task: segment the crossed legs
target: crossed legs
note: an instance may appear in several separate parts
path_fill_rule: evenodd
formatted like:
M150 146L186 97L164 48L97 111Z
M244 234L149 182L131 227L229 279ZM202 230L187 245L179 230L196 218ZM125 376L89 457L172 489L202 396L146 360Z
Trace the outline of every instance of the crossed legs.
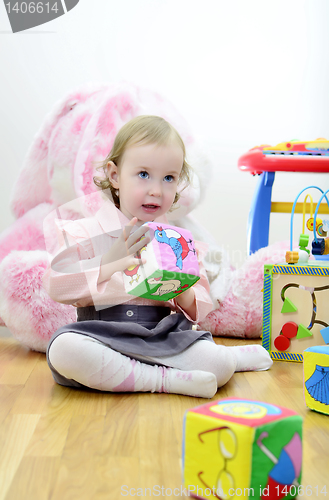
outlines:
M141 357L139 361L124 355L112 349L100 342L90 337L72 332L67 332L58 336L52 343L49 350L49 360L53 367L64 377L75 380L88 387L104 391L119 392L161 392L174 393L209 398L214 396L218 388L226 383L232 376L235 371L256 370L265 370L271 367L272 362L267 352L261 346L225 347L206 340L200 340L195 342L181 353L172 356L154 358L148 357ZM157 366L158 363L166 366Z

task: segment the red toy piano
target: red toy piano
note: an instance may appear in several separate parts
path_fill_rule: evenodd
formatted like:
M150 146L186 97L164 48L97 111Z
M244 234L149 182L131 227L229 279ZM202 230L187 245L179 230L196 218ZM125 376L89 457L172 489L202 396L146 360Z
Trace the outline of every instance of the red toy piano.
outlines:
M273 204L271 200L273 183L276 171L319 173L324 173L329 172L329 141L323 138L310 141L305 141L293 140L288 142L280 143L276 146L263 145L253 148L239 158L238 165L240 170L249 172L254 175L260 175L249 214L248 229L248 250L249 254L253 253L259 249L268 245L270 214L272 212L289 212L288 206L293 204L281 203Z

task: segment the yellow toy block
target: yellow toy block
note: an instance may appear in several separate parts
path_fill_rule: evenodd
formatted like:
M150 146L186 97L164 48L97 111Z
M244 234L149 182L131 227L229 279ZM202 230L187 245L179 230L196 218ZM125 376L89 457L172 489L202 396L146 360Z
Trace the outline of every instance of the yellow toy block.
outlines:
M302 458L302 418L292 410L266 403L250 400L231 398L217 400L187 411L184 418L183 447L183 482L189 496L200 499L221 499L250 498L262 500L267 498L288 499L297 497L301 480Z
M304 380L305 400L306 404L310 409L329 415L329 346L316 346L308 348L304 352Z

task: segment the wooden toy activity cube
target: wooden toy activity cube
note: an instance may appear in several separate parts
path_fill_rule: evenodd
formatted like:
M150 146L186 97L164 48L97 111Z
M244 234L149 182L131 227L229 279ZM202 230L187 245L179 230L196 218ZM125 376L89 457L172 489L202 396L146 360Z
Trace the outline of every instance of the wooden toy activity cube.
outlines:
M263 310L263 326L262 343L264 348L271 352L271 359L302 362L304 350L312 346L329 344L329 268L327 263L319 261L311 261L307 264L288 264L264 265Z
M294 202L291 215L290 232L290 249L286 254L286 264L264 265L263 311L263 345L270 353L272 358L277 360L298 361L303 361L303 351L309 347L329 344L329 310L328 306L329 296L329 238L327 234L329 227L329 220L318 219L317 215L324 197L329 207L328 191L324 192L316 186L309 186L301 191ZM299 238L299 248L293 248L293 221L296 204L301 194L308 189L315 189L322 193L313 214L313 201L309 192L305 197L303 205L303 230ZM312 242L311 251L308 249L309 237L307 230L313 233L314 238ZM305 224L306 212L310 212L310 216ZM316 260L308 260L311 253ZM309 198L310 204L306 203Z
M183 447L183 479L184 485L190 496L201 499L235 499L240 498L267 499L296 498L301 480L302 458L302 418L292 410L270 404L251 400L228 398L217 401L213 401L188 411L184 418Z
M198 261L192 235L188 230L165 224L160 225L152 222L145 223L149 228L151 239L150 243L140 250L140 257L147 259L145 264L130 267L123 272L124 283L126 292L132 295L154 300L166 301L175 297L196 283L200 278Z
M317 346L308 348L304 352L304 382L305 400L306 404L310 409L329 415L329 346Z

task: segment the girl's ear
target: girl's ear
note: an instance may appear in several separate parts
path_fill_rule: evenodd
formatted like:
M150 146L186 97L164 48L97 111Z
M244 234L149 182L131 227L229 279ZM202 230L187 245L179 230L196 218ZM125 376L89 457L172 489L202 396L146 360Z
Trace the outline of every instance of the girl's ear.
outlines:
M118 179L118 168L116 164L112 161L109 161L107 165L107 167L108 177L114 189L118 189L119 188Z

